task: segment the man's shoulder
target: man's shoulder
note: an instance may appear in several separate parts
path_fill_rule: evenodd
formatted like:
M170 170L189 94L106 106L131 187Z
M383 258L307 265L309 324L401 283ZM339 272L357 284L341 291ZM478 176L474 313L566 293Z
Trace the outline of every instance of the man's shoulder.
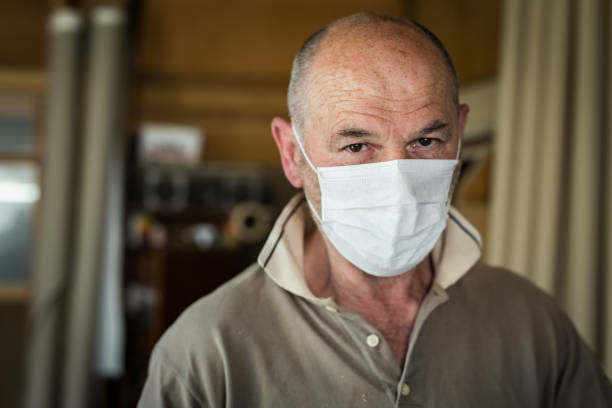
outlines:
M457 303L462 304L468 309L484 310L490 317L502 317L507 322L514 322L522 324L531 324L535 321L545 322L551 324L566 326L569 322L566 316L554 298L526 278L506 268L492 266L482 263L478 263L468 271L464 277L448 289L451 299Z
M201 346L203 340L215 335L215 332L226 330L226 325L234 325L246 315L244 314L253 308L253 303L259 301L269 285L265 273L257 263L251 265L238 275L225 283L211 293L202 297L187 308L168 329L161 338L159 343L164 347L170 342L175 347L177 343L181 343L185 346L189 346L188 342L195 341Z
M435 334L454 333L453 344L461 348L472 365L477 367L480 361L481 371L486 372L494 378L503 378L511 384L523 384L527 389L532 388L534 395L540 395L550 401L565 401L564 406L602 406L601 401L610 401L612 390L596 358L582 340L569 318L554 298L523 277L507 269L477 263L464 277L447 289L449 301L441 307L436 319ZM580 403L584 398L593 398L595 401ZM446 344L434 336L433 341Z
M264 299L266 293L274 290L264 272L257 264L253 264L240 274L210 294L203 297L188 307L166 331L156 345L151 356L147 383L139 406L159 406L161 398L168 398L183 406L211 406L206 401L221 401L224 394L224 374L226 362L229 351L227 339L245 337L245 323L257 313L257 303Z
M526 373L533 369L533 360L537 355L542 366L555 367L552 371L558 371L558 366L566 357L567 352L581 342L570 320L554 299L525 278L505 268L494 267L483 264L477 264L458 281L447 289L449 300L440 307L434 321L437 334L447 331L455 333L455 342L465 346L477 344L477 352L489 356L513 355L511 359L504 362L504 368L516 370L515 374ZM489 364L488 360L483 362L486 368Z
M150 360L149 376L158 380L170 382L175 378L192 392L204 399L202 388L218 391L222 389L225 366L232 350L239 349L244 339L252 335L253 327L259 325L274 308L274 299L288 296L270 280L263 269L257 264L253 264L238 275L218 288L213 292L201 298L188 307L165 332L155 346Z
M525 277L513 271L503 267L498 267L479 262L471 268L456 286L462 290L479 293L483 297L491 297L500 300L508 299L517 300L522 300L529 302L544 303L551 306L556 304L553 298Z

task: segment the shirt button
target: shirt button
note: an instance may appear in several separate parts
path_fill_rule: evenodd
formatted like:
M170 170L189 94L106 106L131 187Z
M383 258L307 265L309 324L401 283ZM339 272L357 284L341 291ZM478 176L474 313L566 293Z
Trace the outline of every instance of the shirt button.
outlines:
M327 311L334 313L338 312L336 308L332 306L326 305L325 307Z
M367 345L372 348L374 348L378 346L380 342L380 341L379 337L375 334L371 334L367 336L366 341Z
M410 386L408 384L404 383L402 386L401 390L401 394L404 396L408 396L410 394L411 390Z

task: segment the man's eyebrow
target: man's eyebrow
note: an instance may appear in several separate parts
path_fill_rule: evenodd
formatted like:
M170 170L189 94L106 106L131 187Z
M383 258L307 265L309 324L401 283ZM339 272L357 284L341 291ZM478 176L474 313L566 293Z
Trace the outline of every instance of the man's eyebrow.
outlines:
M438 130L445 128L448 124L440 120L436 120L431 123L417 132L417 135L423 137L428 135Z
M346 137L365 137L375 135L370 131L366 130L362 128L344 128L346 129L341 129L335 132L336 135ZM447 127L448 123L442 121L438 119L432 122L423 128L416 132L416 137L424 137L436 131Z
M339 136L350 137L360 137L373 136L372 132L359 128L345 128L347 129L342 129L337 131L335 134Z

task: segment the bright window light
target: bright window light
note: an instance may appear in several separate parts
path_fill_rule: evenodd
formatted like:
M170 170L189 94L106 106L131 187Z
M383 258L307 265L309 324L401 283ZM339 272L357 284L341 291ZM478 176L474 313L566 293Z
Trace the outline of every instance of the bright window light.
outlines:
M0 202L23 203L29 203L36 202L40 196L40 189L38 185L34 183L26 182L4 181L0 181Z

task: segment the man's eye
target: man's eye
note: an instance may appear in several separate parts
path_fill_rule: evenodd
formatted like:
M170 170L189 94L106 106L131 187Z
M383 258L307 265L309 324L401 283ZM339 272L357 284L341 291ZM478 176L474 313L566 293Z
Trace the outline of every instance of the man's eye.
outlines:
M345 150L347 150L353 153L356 153L364 151L367 149L367 145L364 143L354 143L356 144L352 144L345 147Z
M420 138L414 143L415 147L430 147L436 144L437 142L437 140L433 138Z

